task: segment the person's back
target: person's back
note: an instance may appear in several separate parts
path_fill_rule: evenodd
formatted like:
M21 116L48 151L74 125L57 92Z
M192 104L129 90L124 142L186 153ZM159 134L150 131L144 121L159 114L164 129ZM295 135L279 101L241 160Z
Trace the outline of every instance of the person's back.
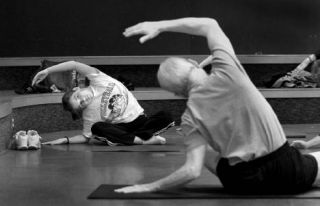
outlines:
M225 49L218 49L213 51L212 71L207 80L201 87L196 87L189 92L189 99L187 104L187 108L182 118L182 123L198 129L214 149L220 153L222 157L227 158L232 165L242 161L248 161L265 155L277 149L286 142L286 138L279 121L273 110L267 101L253 84L235 56Z

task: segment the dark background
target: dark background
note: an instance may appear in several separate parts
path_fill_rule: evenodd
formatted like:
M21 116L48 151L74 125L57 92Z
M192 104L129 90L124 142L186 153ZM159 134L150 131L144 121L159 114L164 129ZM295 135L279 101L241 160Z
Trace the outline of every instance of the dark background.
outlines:
M305 54L312 53L320 47L320 0L314 0L89 0L0 0L0 57L62 56L111 56L144 55L193 54L208 54L206 41L202 38L173 33L164 33L154 40L140 46L137 37L125 38L121 35L125 28L141 21L147 21L178 18L191 16L198 17L215 17L231 40L233 44L237 54Z

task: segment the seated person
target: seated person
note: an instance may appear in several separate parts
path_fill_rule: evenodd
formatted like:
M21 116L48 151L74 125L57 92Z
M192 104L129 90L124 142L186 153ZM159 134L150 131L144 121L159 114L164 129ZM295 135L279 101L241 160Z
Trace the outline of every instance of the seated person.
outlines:
M81 88L77 87L65 93L62 99L64 109L70 112L74 120L81 118L83 119L83 130L82 134L71 137L66 137L43 143L53 145L58 144L81 143L87 143L92 137L111 145L158 144L166 144L166 138L159 136L160 132L174 125L171 115L167 112L161 111L149 117L133 95L122 83L93 67L74 61L68 61L50 67L37 73L32 81L32 85L37 84L46 78L48 74L56 72L75 70L89 79L91 85Z
M164 32L177 32L205 37L212 56L207 62L211 62L211 72L208 76L207 72L190 60L178 57L170 57L161 63L157 75L161 87L177 95L188 98L187 106L181 118L181 130L186 148L185 162L180 168L168 175L152 182L134 185L116 189L118 193L127 193L152 192L180 186L186 184L199 177L204 166L218 177L224 188L229 192L236 193L262 194L293 193L303 192L310 189L314 186L319 186L320 178L319 162L320 158L320 152L315 152L308 154L303 154L295 148L289 145L282 127L271 106L252 82L237 57L229 39L222 30L216 20L208 18L182 18L182 19L142 22L126 29L124 35L128 37L135 35L142 35L139 40L143 43L158 36ZM207 152L208 145L214 151Z

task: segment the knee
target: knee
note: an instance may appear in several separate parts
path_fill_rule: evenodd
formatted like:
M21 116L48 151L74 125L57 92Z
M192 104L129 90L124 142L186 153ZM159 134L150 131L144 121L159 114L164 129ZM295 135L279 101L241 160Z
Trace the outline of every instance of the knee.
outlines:
M94 123L91 128L91 130L92 134L99 135L101 131L102 131L109 127L110 124L105 122L96 122L98 123Z

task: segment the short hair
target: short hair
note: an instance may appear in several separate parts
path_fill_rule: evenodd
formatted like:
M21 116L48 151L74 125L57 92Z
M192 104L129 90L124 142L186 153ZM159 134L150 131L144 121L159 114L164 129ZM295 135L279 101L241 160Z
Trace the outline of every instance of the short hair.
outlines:
M62 98L62 102L63 108L65 111L69 111L72 115L72 119L75 120L77 120L81 118L82 116L82 110L80 109L74 109L70 103L70 99L72 95L75 92L72 90L70 90L66 92L65 93Z
M158 81L161 87L172 92L182 93L186 91L188 87L188 82L189 71L190 71L184 63L187 63L186 59L178 57L169 57L160 64L159 69L157 75Z

